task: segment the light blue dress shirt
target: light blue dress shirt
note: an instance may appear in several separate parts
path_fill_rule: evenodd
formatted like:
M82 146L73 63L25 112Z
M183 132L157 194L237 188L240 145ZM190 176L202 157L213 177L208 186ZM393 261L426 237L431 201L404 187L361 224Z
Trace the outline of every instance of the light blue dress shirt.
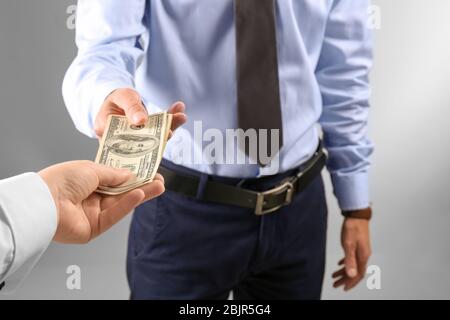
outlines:
M105 97L116 88L133 87L140 93L145 104L152 112L165 109L177 100L185 101L189 122L178 130L167 146L165 158L196 170L218 175L238 177L252 177L269 174L257 165L221 164L183 160L179 153L187 145L192 146L193 154L201 153L205 145L199 145L194 138L196 121L200 121L203 131L214 128L223 131L237 127L235 31L232 0L79 0L76 27L76 41L79 51L64 80L63 93L66 105L77 128L88 136L94 137L93 124L97 113ZM284 143L279 155L280 171L285 171L300 165L312 155L316 148L320 133L317 124L321 124L325 146L329 154L328 168L341 209L348 210L369 207L368 172L373 147L367 136L367 125L370 93L368 77L372 62L372 32L367 25L370 0L277 0L276 7L280 91L282 105L283 135Z

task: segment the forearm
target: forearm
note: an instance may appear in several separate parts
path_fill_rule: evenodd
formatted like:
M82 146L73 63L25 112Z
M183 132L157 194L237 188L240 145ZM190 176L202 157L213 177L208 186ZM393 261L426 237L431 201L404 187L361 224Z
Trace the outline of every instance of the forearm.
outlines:
M367 11L370 1L365 0L351 1L335 0L333 4L329 17L321 55L316 72L317 79L321 89L323 105L323 113L320 120L324 133L324 144L329 153L329 159L327 167L331 174L335 193L342 210L347 211L366 208L370 205L368 181L370 162L370 157L373 151L373 145L368 136L368 124L370 92L369 75L372 64L372 31L367 26Z
M66 73L63 84L63 95L66 106L77 128L88 136L95 137L93 126L96 115L107 95L117 88L134 87L134 75L145 51L145 45L142 40L146 29L142 22L145 11L145 0L122 1L118 0L112 0L106 1L100 5L96 1L84 0L78 2L77 16L76 41L78 49L78 54Z

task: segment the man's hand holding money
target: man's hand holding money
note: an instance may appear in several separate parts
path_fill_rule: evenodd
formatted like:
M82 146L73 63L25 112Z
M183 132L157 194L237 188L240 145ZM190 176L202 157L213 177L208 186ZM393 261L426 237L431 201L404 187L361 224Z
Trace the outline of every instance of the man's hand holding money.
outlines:
M122 115L126 116L129 122L134 125L143 125L146 121L148 116L148 112L143 104L140 96L138 92L131 88L119 88L112 92L105 100L96 117L94 127L96 133L99 138L101 138L104 132L109 114L110 115ZM172 115L172 121L171 132L169 135L169 139L174 130L186 122L187 118L185 114L185 106L183 102L176 102L169 108L167 112Z
M156 113L149 116L140 96L133 88L121 88L114 91L107 97L97 115L95 122L95 131L100 140L99 148L96 158L96 163L112 167L129 169L134 175L132 179L117 187L99 186L97 193L109 195L118 195L132 190L152 181L157 172L167 140L173 135L173 131L186 121L185 106L181 101L172 105L167 112Z

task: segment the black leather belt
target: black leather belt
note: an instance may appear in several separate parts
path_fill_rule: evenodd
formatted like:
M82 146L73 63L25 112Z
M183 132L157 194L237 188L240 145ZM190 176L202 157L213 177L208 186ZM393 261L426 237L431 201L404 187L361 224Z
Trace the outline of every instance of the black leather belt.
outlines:
M242 207L252 209L256 215L263 215L275 211L284 206L290 204L294 195L302 191L313 179L319 175L325 164L327 157L320 143L318 148L312 157L296 172L281 181L278 185L271 189L265 191L259 192L224 183L208 180L205 185L201 200L217 203ZM169 190L177 192L192 197L196 197L200 181L200 177L191 175L181 174L160 165L158 172L163 175L165 182L165 187Z

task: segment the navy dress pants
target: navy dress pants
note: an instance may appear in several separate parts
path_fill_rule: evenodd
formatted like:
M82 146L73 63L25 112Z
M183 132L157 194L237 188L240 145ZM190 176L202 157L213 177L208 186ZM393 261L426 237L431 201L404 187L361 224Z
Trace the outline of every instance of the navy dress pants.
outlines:
M198 198L193 198L168 190L161 196L145 203L135 210L129 234L127 265L127 273L132 299L227 299L231 290L235 299L320 299L324 271L327 221L327 209L322 178L319 174L302 192L295 195L291 204L265 216L256 216L251 209L200 201L203 182L200 184ZM268 190L290 173L256 182L252 179L242 187L255 190ZM164 160L164 166L182 173L199 174ZM239 180L205 175L201 175L201 180L213 179L228 183Z

